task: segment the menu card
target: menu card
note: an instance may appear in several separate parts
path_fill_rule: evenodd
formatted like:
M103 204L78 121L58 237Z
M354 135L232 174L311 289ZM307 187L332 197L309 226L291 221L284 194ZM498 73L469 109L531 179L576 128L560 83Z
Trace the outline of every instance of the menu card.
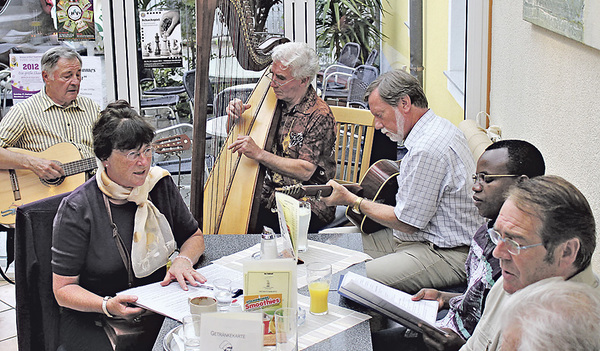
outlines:
M201 315L201 330L200 335L203 350L218 350L255 351L262 350L263 345L262 316L260 313L233 312L231 313L207 313Z

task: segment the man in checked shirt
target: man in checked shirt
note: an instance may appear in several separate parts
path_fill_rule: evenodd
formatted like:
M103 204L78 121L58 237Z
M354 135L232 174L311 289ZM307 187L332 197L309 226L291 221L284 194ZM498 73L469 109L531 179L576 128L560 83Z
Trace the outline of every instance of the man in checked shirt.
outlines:
M436 115L428 106L427 99L418 81L407 72L396 70L383 73L367 89L369 107L375 118L375 127L396 142L403 141L408 151L402 160L397 178L399 189L396 195L396 205L392 206L364 199L352 193L334 181L327 182L334 188L332 195L321 199L328 205L342 205L351 206L352 210L380 223L387 228L369 235L363 234L364 251L375 259L366 263L367 276L384 284L409 293L415 293L425 286L440 289L465 284L466 277L464 265L472 235L483 222L471 200L472 175L475 171L475 162L462 132L449 121Z

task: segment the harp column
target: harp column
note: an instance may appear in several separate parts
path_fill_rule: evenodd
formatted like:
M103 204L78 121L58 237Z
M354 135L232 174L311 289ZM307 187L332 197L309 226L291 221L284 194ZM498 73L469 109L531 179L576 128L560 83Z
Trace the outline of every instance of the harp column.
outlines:
M284 9L285 37L295 42L304 42L316 49L316 23L315 18L316 14L315 5L315 0L284 0Z

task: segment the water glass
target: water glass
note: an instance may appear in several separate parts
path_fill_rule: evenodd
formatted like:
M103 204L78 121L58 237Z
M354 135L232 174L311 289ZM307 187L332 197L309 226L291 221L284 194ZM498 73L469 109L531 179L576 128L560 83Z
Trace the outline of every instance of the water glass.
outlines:
M233 299L231 289L231 280L224 278L218 278L220 279L215 279L212 283L215 289L214 291L218 306L218 312L227 312Z
M201 320L201 315L187 315L182 318L183 326L183 336L185 344L185 351L193 351L200 350L200 346Z
M332 274L332 268L331 264L321 262L307 263L307 280L310 297L310 313L314 315L323 315L328 313L328 294L330 286Z
M276 351L298 351L297 309L293 308L286 308L277 309L274 313L276 336Z

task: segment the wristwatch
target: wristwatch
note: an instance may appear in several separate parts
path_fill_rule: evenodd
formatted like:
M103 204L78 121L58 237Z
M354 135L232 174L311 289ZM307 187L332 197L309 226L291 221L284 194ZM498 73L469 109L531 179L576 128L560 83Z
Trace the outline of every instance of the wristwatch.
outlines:
M360 211L360 206L362 202L365 199L362 197L357 197L353 204L352 205L352 211L356 213L357 214L362 214L361 209Z

